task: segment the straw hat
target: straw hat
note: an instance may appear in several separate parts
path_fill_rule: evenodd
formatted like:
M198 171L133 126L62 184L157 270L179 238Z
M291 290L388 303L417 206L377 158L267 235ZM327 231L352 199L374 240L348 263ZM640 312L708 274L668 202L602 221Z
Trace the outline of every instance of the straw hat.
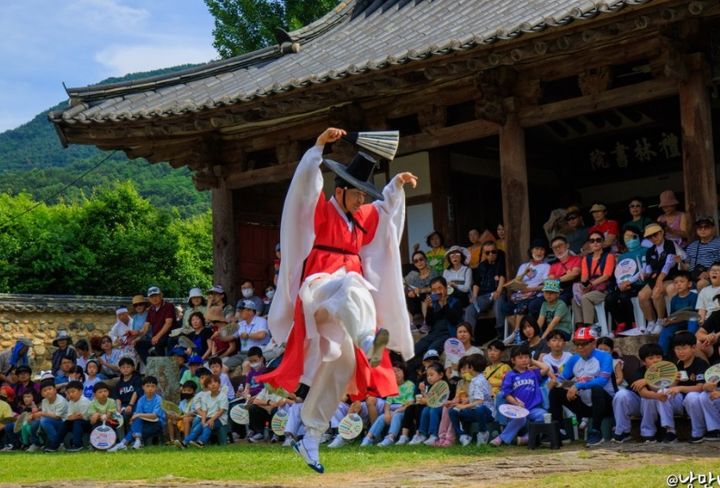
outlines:
M655 223L651 223L645 227L643 237L647 238L654 234L658 233L663 231L663 229L660 225Z
M140 294L132 296L132 304L133 306L139 304L148 304L148 302L147 298Z

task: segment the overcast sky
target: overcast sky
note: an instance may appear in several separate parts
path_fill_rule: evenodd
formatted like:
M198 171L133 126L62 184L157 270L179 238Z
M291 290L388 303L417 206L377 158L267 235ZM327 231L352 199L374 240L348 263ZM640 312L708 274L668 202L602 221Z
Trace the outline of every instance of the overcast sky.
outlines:
M67 98L61 82L72 88L96 83L108 77L188 63L198 63L217 58L212 42L213 20L202 0L0 0L0 132L14 128L30 120L40 112Z

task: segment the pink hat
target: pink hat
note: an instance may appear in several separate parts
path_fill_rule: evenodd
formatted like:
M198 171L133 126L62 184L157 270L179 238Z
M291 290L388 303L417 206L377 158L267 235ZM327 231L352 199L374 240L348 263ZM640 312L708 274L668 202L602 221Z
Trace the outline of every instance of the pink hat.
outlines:
M666 190L661 193L659 197L659 207L675 206L679 204L672 190Z

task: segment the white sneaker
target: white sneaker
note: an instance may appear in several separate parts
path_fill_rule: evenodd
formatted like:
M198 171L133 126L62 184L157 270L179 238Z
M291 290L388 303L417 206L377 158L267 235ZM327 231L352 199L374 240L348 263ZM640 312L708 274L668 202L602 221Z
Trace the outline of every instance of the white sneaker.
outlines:
M337 435L333 440L327 447L332 449L336 448L340 448L348 444L348 442L339 435Z
M655 326L651 333L654 334L660 334L662 331L664 327L665 320L663 319L658 319L655 324Z
M393 438L388 435L382 441L377 444L377 447L388 447L394 444L395 443Z
M591 419L586 417L583 417L581 420L580 424L578 425L578 429L581 430L586 430L588 427Z
M477 446L487 445L490 438L490 432L486 431L484 432L478 432L477 437Z
M41 449L41 447L35 444L31 444L26 451L27 452L31 452L29 453L40 451Z
M648 334L653 334L654 328L655 330L656 322L654 321L650 321L646 323L646 327L644 333L650 335Z
M472 437L468 435L465 434L460 436L459 441L462 446L468 446L472 441Z
M321 435L319 443L322 444L324 444L332 440L332 435L326 432Z
M113 447L107 450L109 451L106 452L112 453L117 452L121 450L125 450L127 449L127 445L122 440L121 442L117 444Z
M292 444L293 449L300 455L309 467L320 474L324 473L324 466L320 463L318 459L314 459L304 445L303 441L297 442L293 441Z
M422 443L425 445L430 446L434 446L438 439L436 435L431 435Z
M409 441L408 445L418 445L426 441L428 437L420 433L418 433L413 436L413 438Z
M136 438L132 446L133 449L137 450L142 448L142 443L140 438Z
M395 444L396 445L405 445L409 443L410 439L409 437L405 435L401 435L400 437Z
M10 444L5 445L1 450L0 448L0 452L11 452L14 448L15 447L11 444Z
M360 445L362 447L368 447L373 445L373 440L367 437L364 437Z
M292 444L293 440L290 436L286 436L286 438L282 445L282 447L292 447Z

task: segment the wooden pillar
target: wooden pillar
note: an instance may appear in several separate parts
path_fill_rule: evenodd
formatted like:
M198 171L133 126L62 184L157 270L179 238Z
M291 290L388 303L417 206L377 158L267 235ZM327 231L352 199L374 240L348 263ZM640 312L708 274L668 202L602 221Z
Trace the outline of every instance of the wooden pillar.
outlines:
M503 221L506 232L506 264L509 276L513 276L521 263L527 260L527 251L530 241L530 224L528 196L528 186L524 132L516 113L512 112L507 114L507 118L499 133L501 186L501 192L503 212Z
M238 272L238 250L236 228L234 217L234 204L233 191L222 186L211 190L213 225L213 282L223 286L228 296L228 303L234 304L239 295Z
M455 233L455 228L452 221L453 217L451 206L449 186L450 182L450 164L448 151L443 148L431 150L429 153L429 170L431 182L431 199L433 211L433 223L434 229L438 231L445 237L446 245L458 243Z
M679 85L679 96L682 134L684 186L686 210L690 215L691 223L699 216L708 216L717 217L717 196L710 97L707 82L707 72L703 62L700 67L689 72L687 79Z

